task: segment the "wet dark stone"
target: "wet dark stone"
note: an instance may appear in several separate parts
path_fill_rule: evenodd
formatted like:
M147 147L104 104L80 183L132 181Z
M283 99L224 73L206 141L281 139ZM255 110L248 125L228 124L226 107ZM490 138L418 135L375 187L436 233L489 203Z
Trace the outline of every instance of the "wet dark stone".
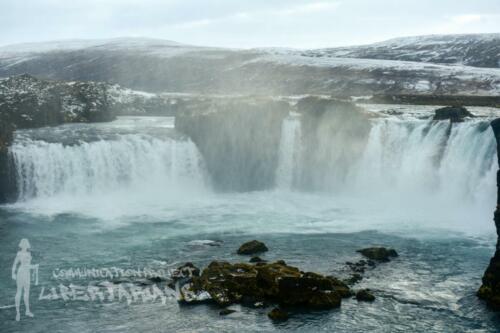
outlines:
M372 302L375 300L375 296L367 289L360 289L356 294L356 299L359 301Z
M289 318L288 313L278 308L273 308L268 314L268 316L271 320L276 321L285 321Z
M372 248L367 248L359 250L356 251L360 253L364 256L372 260L380 261L385 262L390 261L390 258L397 257L398 253L393 249L388 249L384 247L370 247Z
M468 111L465 107L461 106L447 106L449 107L445 107L435 110L435 114L433 118L433 120L449 120L452 122L463 122L466 117L474 117L474 115Z
M235 303L253 307L263 305L267 302L279 304L283 306L293 306L311 309L332 309L340 306L342 297L351 297L351 291L345 283L335 278L311 272L302 272L298 268L278 262L255 265L247 263L237 263L233 264L221 261L213 261L203 271L199 277L192 277L191 293L199 295L203 292L208 293L214 302L221 306L225 306Z
M233 313L237 311L236 310L228 309L227 308L222 310L219 313L220 316L225 316Z
M252 240L241 245L238 250L237 253L241 255L248 255L265 252L269 250L268 249L266 245L262 242L256 240Z
M349 285L353 285L357 283L363 279L363 277L362 275L358 273L353 273L349 278L345 280L345 283Z
M261 263L266 262L266 261L257 256L252 257L249 261L249 262L254 263Z

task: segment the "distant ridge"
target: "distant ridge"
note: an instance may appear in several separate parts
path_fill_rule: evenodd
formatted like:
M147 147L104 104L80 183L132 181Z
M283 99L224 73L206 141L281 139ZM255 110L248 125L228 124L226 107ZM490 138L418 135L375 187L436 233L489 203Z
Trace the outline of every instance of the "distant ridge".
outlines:
M100 40L77 40L22 44L0 47L0 78L26 73L44 79L79 81L101 81L140 91L221 94L227 95L244 94L284 95L323 94L341 97L376 95L498 96L500 92L500 34L470 35L423 36L399 38L364 46L308 50L279 48L235 49L195 46L160 39L140 38L119 38Z
M3 53L39 53L57 51L69 51L100 47L109 47L113 46L117 48L124 48L153 47L178 47L182 46L186 47L191 45L184 44L169 40L140 37L116 37L118 38L104 39L75 39L48 41L42 42L22 43L0 46L0 55Z
M396 60L422 62L426 62L438 64L449 64L479 67L500 68L500 33L490 33L486 34L468 34L446 35L431 35L404 37L395 38L373 44L348 47L329 48L305 51L304 55L316 57L341 57L371 59Z

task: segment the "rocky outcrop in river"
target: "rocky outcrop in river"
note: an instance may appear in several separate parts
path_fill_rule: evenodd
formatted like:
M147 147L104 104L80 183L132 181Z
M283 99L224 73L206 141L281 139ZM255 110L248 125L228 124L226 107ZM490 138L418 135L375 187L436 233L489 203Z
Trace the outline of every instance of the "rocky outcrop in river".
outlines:
M328 310L340 307L343 301L353 297L359 302L372 302L376 300L374 293L368 289L353 290L349 287L356 283L349 284L345 281L330 275L324 275L313 272L306 272L288 264L281 259L273 262L235 263L218 260L210 262L207 267L201 270L191 263L186 263L172 272L169 287L175 289L178 302L182 304L197 304L212 303L224 308L236 304L252 308L266 308L275 307L267 314L272 321L279 321L288 319L289 311L301 311ZM382 247L361 249L359 253L374 259L373 268L380 263L388 262L390 258L394 258L397 254L395 250ZM260 250L267 249L265 244L256 240L243 244L242 247L247 247L251 244L258 245ZM220 315L228 315L236 311L234 309L226 308L220 311Z

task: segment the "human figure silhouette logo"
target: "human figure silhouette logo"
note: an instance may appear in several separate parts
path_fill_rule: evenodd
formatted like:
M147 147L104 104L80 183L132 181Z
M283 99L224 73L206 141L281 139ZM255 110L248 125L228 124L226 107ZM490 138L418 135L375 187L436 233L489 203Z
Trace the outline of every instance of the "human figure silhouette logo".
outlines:
M30 311L29 298L31 279L31 271L33 270L35 277L35 285L38 285L38 264L32 265L31 263L32 257L30 251L30 244L28 239L22 238L19 244L20 251L18 251L12 267L12 279L16 281L17 287L15 298L16 317L16 321L20 321L20 309L21 297L24 292L24 303L26 311L25 314L29 317L34 317L33 313Z

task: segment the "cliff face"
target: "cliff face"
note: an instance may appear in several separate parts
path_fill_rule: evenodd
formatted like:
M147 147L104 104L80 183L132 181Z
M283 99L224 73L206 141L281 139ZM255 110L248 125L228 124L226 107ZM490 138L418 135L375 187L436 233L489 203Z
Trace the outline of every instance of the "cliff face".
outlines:
M8 154L8 148L12 140L14 130L12 124L0 121L0 203L5 202L10 200L15 190L14 182L12 178L11 167Z
M349 177L349 173L364 151L370 131L371 126L369 121L370 115L360 108L351 103L327 98L307 97L300 100L296 107L302 118L301 156L298 185L300 189L317 191L328 190L334 188L343 188Z
M369 115L351 103L328 98L307 97L291 102L270 99L248 98L237 98L215 101L207 104L206 108L198 108L178 114L175 127L191 138L201 152L215 189L223 191L253 191L291 185L304 190L319 191L341 186L349 174L350 169L360 157L366 144L370 130ZM293 119L300 119L300 129L287 127ZM293 159L292 165L280 165L280 157L287 161L287 157Z
M497 170L497 206L494 215L494 220L497 232L497 242L495 254L490 261L490 263L485 272L482 281L482 285L477 293L478 297L485 300L490 307L496 311L500 311L500 170ZM499 159L499 167L500 165L500 118L491 122L491 126L494 132L497 143L497 152Z
M41 80L29 75L24 74L0 80L0 119L5 124L10 123L16 128L30 128L55 125L72 122L96 122L113 120L114 116L109 109L107 85L101 83L83 82L66 82Z
M15 180L11 170L12 166L8 154L8 150L13 138L13 132L17 129L51 126L73 122L92 122L111 121L116 117L109 106L106 84L87 82L64 82L40 80L29 75L19 75L0 80L0 203L15 199Z
M251 191L268 189L274 185L275 170L277 166L282 122L289 112L290 106L287 102L264 99L247 99L243 98L209 103L205 109L197 109L190 112L184 112L176 117L176 128L190 137L197 146L203 156L207 170L210 173L214 188L221 191Z

